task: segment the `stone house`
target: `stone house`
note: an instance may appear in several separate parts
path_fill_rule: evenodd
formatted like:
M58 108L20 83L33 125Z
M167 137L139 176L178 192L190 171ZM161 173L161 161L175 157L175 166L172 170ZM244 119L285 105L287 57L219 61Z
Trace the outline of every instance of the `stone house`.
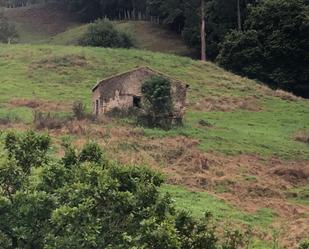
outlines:
M114 108L127 109L131 107L140 107L142 95L141 92L141 87L143 82L148 79L155 76L162 76L169 79L172 84L172 94L174 106L174 117L182 119L184 115L186 106L186 98L188 85L176 79L174 79L160 72L154 70L148 67L139 67L127 72L122 73L102 80L92 89L92 96L93 112L97 117L114 109Z

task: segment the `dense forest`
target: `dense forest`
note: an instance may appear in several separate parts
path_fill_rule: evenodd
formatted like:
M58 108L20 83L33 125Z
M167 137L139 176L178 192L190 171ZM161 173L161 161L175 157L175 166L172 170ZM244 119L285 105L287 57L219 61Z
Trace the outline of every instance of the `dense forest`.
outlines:
M172 31L182 34L183 38L189 47L196 49L197 53L206 53L208 59L217 62L227 69L242 75L262 81L275 88L281 88L309 98L309 69L308 65L309 57L309 0L296 0L292 1L286 0L192 0L132 0L128 1L122 0L57 0L66 5L70 11L77 13L81 20L87 22L106 17L112 20L147 20L164 25ZM46 2L48 0L0 0L1 6L14 7L23 6L34 3ZM205 32L206 44L201 51L201 18L205 21Z

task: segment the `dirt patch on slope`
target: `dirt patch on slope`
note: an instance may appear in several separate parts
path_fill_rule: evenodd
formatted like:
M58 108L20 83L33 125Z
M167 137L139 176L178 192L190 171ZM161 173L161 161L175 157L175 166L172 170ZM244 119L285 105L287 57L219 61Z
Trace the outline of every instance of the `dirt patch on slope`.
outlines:
M309 219L307 218L302 218L289 222L287 222L284 226L284 231L282 234L283 238L281 242L282 246L286 248L293 248L301 241L309 238L309 234L308 229Z
M292 93L281 90L275 90L273 96L274 96L278 97L284 100L291 101L297 101L303 99L300 97L298 97L293 94Z
M298 185L302 183L304 184L309 183L309 167L305 168L298 166L294 166L296 167L278 167L278 168L273 170L273 174L277 175L284 179L286 181L295 185Z
M31 99L19 99L15 98L8 102L7 107L26 107L30 108L34 110L46 112L67 112L71 111L72 107L66 102L47 101Z
M252 97L242 97L244 98L238 97L205 97L193 104L193 108L199 111L220 111L227 112L239 109L256 112L261 110L261 108L258 103L256 99Z
M31 64L30 67L32 70L41 69L56 69L60 67L64 68L69 67L77 67L79 68L87 66L88 64L87 60L85 56L73 55L66 55L64 56L52 56L44 58L38 61Z
M309 131L304 130L301 130L297 131L294 135L294 140L296 140L296 141L305 143L309 145Z

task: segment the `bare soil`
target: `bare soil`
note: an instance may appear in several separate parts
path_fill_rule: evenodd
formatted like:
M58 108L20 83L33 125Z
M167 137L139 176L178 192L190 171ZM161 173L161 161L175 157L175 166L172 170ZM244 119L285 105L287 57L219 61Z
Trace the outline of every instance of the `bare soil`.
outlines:
M13 99L7 103L7 107L26 107L30 108L34 110L46 112L67 112L71 111L72 107L71 106L73 105L69 105L68 102L45 101L41 100L27 99L20 99L16 98L14 99Z
M31 70L42 69L49 69L47 70L62 68L71 67L75 67L79 68L80 67L84 67L88 65L87 59L83 56L73 55L67 55L63 56L52 56L44 58L38 61L31 64L30 68Z
M239 109L256 112L261 110L261 108L258 103L257 99L253 97L244 97L246 98L238 97L204 97L198 101L193 104L192 105L193 108L199 111L222 111L227 112Z

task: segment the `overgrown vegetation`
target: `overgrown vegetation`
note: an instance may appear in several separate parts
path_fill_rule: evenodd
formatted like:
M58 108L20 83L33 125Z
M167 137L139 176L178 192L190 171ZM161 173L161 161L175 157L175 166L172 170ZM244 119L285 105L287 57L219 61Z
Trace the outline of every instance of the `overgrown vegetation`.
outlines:
M81 120L87 117L86 108L86 107L82 101L75 101L73 104L72 109L73 113L73 117L74 117L79 120Z
M66 153L60 161L47 155L50 147L50 137L30 132L23 134L10 133L6 135L5 142L6 159L0 162L0 231L1 245L3 249L33 248L57 248L61 249L78 248L84 249L101 248L150 248L167 249L238 248L246 241L243 234L238 231L229 231L226 237L220 240L211 221L211 215L207 212L204 219L196 220L186 211L179 211L175 209L168 195L160 195L159 188L163 182L162 176L146 168L135 166L124 166L107 160L98 146L92 143L88 144L81 151L77 151L69 145L66 146Z
M308 249L309 247L309 240L304 240L306 241L302 241L298 248L299 249Z
M105 47L122 48L130 48L134 46L133 40L130 35L124 32L117 30L111 22L107 20L98 20L94 23L89 25L86 32L80 40L79 44L83 46Z
M68 118L66 117L62 117L56 114L57 113L52 113L50 112L46 113L39 111L35 111L33 117L34 115L34 121L33 119L34 127L39 130L46 129L51 129L49 130L56 129L60 129L65 125L68 120Z

